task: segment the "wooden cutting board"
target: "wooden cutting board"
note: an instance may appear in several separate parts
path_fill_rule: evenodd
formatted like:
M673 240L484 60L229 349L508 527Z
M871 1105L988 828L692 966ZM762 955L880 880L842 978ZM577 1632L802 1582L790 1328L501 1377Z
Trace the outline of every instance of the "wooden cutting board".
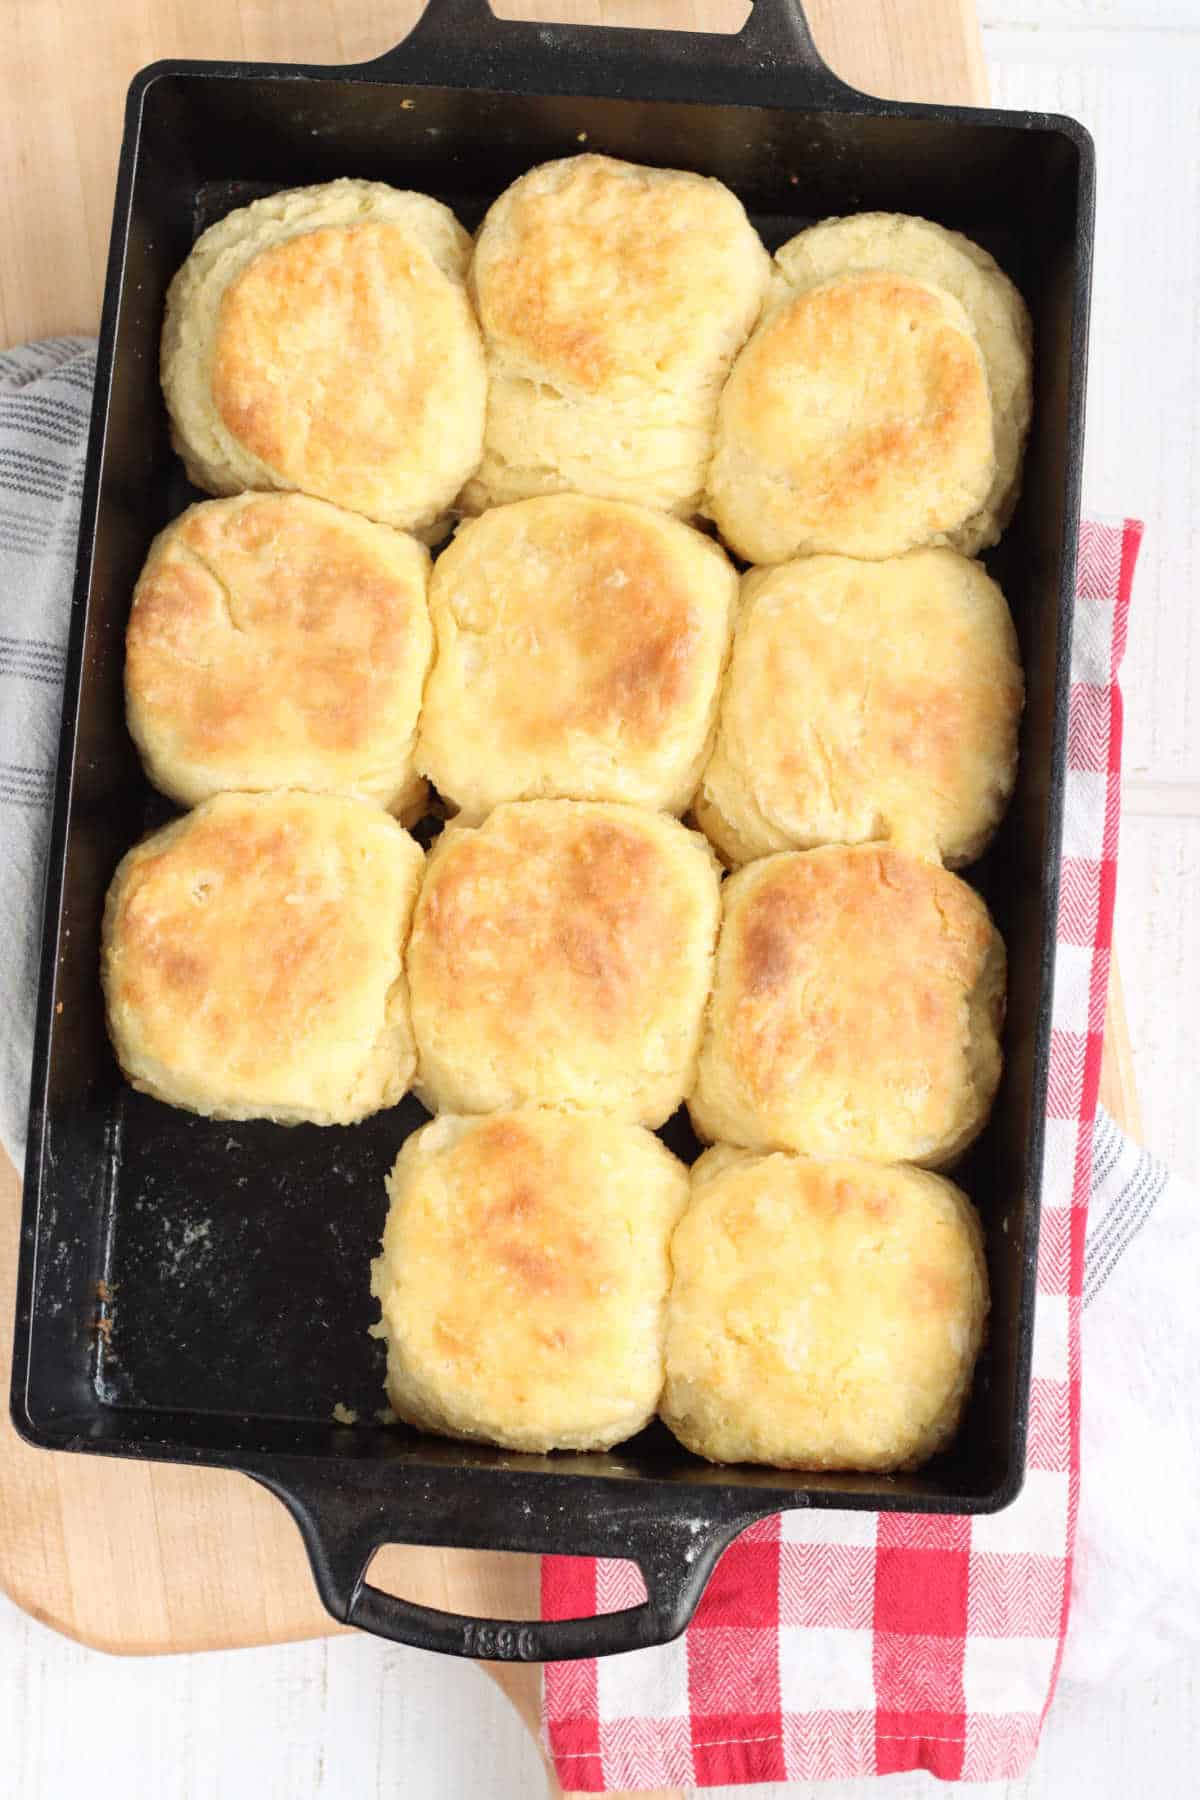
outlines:
M337 63L365 60L398 42L422 7L415 0L246 0L38 0L0 0L5 50L0 75L0 347L35 337L97 328L125 86L136 68L162 57L207 57ZM89 1645L130 1654L278 1643L338 1631L317 1598L299 1536L283 1507L248 1479L226 1473L34 1452L16 1438L6 1413L0 1425L0 1587L36 1618ZM832 68L857 87L888 97L981 103L987 98L980 37L972 0L808 0L814 34ZM372 1580L419 1601L485 1616L532 1617L537 1609L537 1559L394 1547L380 1554ZM498 13L554 20L721 30L737 28L748 9L740 0L496 0ZM19 1194L16 1173L0 1152L0 1387L7 1393ZM1124 1017L1114 976L1102 1088L1108 1105L1136 1134L1139 1124ZM506 1666L490 1670L536 1730L538 1671Z

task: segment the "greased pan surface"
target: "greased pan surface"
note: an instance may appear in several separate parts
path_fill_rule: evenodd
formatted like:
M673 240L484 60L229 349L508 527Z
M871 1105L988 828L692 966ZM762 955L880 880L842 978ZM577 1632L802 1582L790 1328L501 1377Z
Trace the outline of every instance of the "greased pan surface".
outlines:
M483 0L434 0L415 32L389 56L350 70L175 62L146 69L131 86L120 166L85 486L48 883L19 1278L12 1408L21 1433L41 1446L241 1468L277 1492L300 1522L323 1598L335 1616L401 1640L459 1654L535 1658L602 1654L665 1640L684 1628L721 1548L757 1515L802 1506L968 1513L998 1510L1016 1495L1024 1467L1057 888L1091 249L1093 158L1088 136L1069 119L878 102L843 86L817 58L796 0L759 0L739 37L537 26L495 20ZM1009 944L1007 1071L992 1123L960 1175L984 1215L993 1295L991 1338L963 1431L951 1451L914 1476L808 1476L704 1466L656 1426L605 1456L518 1457L371 1423L382 1400L382 1348L371 1337L367 1271L385 1216L383 1177L403 1136L425 1117L415 1100L348 1130L207 1122L156 1104L124 1084L106 1038L97 969L103 894L122 851L169 811L143 781L122 717L123 635L132 587L151 538L192 496L171 453L156 372L165 285L200 230L236 205L269 190L355 174L434 193L473 228L491 199L526 167L582 148L718 175L741 196L771 249L818 216L873 208L920 213L975 236L996 254L1029 300L1036 334L1035 411L1021 507L990 562L1012 604L1029 685L1016 797L993 849L973 871ZM433 1612L381 1594L363 1581L372 1550L389 1541L634 1557L650 1596L642 1606L594 1619L504 1625ZM665 1134L685 1154L694 1146L677 1120ZM359 1413L355 1428L334 1423L336 1405Z

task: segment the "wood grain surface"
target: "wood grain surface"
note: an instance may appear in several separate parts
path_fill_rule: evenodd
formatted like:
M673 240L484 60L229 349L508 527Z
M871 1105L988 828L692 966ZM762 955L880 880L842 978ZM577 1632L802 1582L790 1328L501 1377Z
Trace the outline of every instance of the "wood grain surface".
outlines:
M93 332L97 325L125 87L134 71L152 60L179 56L354 63L399 42L421 9L414 0L205 0L0 0L0 167L0 346L61 332ZM280 1642L339 1630L320 1607L297 1532L280 1504L250 1481L232 1474L41 1453L19 1442L5 1414L0 1426L0 1587L38 1619L88 1644L121 1653L177 1651ZM971 0L808 0L814 37L841 77L873 93L902 98L978 102L986 97L978 23ZM532 1616L537 1610L536 1558L390 1547L377 1557L371 1579L419 1601L488 1616ZM739 0L497 0L501 16L711 30L735 30L748 10ZM1120 993L1114 969L1102 1094L1111 1109L1137 1133L1139 1118ZM0 1152L0 1321L11 1317L19 1196L16 1174ZM537 1671L506 1667L491 1670L532 1729L538 1724ZM7 1326L0 1329L0 1381L7 1392L9 1347Z

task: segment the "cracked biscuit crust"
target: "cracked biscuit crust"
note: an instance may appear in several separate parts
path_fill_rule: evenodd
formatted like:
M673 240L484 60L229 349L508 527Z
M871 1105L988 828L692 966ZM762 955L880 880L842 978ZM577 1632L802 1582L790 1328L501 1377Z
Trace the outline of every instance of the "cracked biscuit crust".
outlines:
M948 1181L920 1170L782 1154L756 1155L722 1146L703 1156L692 1170L692 1201L671 1242L674 1278L668 1313L666 1384L661 1412L670 1429L694 1452L715 1462L757 1462L785 1468L887 1470L916 1468L952 1438L965 1404L989 1306L981 1227L968 1198Z
M738 198L720 182L691 172L647 167L588 153L542 165L521 176L492 206L478 235L469 277L487 348L490 384L482 466L463 497L468 511L565 490L641 503L686 517L698 508L711 451L717 401L731 363L759 315L772 265Z
M436 564L429 592L438 650L425 698L419 746L420 767L469 823L505 800L547 797L624 801L679 813L691 801L711 742L738 587L735 570L717 545L680 521L625 503L561 494L496 508L463 526Z
M980 509L950 535L954 547L970 555L995 543L1012 514L1020 487L1022 460L1032 412L1032 327L1027 307L1018 290L987 251L962 234L920 217L896 214L864 213L826 220L798 234L776 253L777 283L782 279L794 290L865 270L883 270L920 279L953 295L968 316L985 360L991 399L995 456L994 479Z
M417 1091L428 1106L455 1112L485 1112L531 1102L601 1110L654 1127L666 1121L692 1084L720 907L716 860L704 838L669 817L619 804L549 800L502 804L477 829L450 825L434 847L415 916L407 962L419 1059Z
M662 1385L664 1314L670 1280L669 1239L688 1197L688 1171L649 1131L601 1115L527 1108L470 1118L443 1114L406 1140L387 1182L390 1206L381 1255L372 1268L372 1292L381 1302L389 1400L398 1416L422 1428L526 1450L607 1448L641 1430L657 1407Z
M716 742L694 805L697 821L726 860L736 865L779 850L882 840L958 867L979 857L1004 812L1015 778L1023 683L1016 636L1003 595L981 565L946 549L927 549L877 564L824 555L751 572L744 580L730 668L723 688Z
M122 1067L135 1088L204 1116L232 1119L268 1118L281 1123L349 1124L398 1102L409 1086L415 1061L402 959L424 858L417 844L378 806L342 798L287 792L263 795L221 794L137 845L121 862L109 890L103 925L102 972L110 1035Z
M752 863L725 882L715 978L689 1111L699 1136L761 1150L782 1149L938 1167L949 1164L971 1143L985 1124L1001 1073L1000 1033L1004 1016L1005 956L1003 943L980 896L947 870L884 845L781 853Z
M751 563L774 564L802 555L829 552L870 559L889 558L926 543L943 542L982 508L992 488L996 464L988 373L965 308L947 291L896 273L872 270L853 273L795 292L780 280L776 297L735 363L721 396L705 508L732 549Z
M481 338L464 286L471 240L447 207L427 196L349 179L275 194L231 213L203 234L170 285L162 340L161 373L175 444L194 483L213 494L232 494L244 489L299 489L398 528L432 533L481 458L486 382Z
M218 792L292 787L334 792L377 801L408 823L421 812L426 787L414 770L415 736L433 639L426 601L430 557L422 544L408 536L306 496L247 494L191 507L155 539L136 589L127 632L125 678L128 724L149 776L160 789L185 806Z

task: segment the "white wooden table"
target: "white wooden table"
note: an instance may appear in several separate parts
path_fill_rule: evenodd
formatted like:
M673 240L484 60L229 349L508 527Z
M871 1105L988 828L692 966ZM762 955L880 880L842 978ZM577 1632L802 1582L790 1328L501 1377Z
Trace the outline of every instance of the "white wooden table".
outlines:
M1200 876L1200 532L1195 525L1198 420L1194 397L1200 368L1200 174L1195 141L1200 108L1200 0L980 0L995 103L1074 113L1094 130L1100 156L1100 205L1086 495L1089 509L1139 514L1148 521L1126 674L1127 774L1117 929L1147 1140L1193 1177L1200 1175L1200 1114L1193 1091L1200 1060L1200 948L1194 928ZM103 1788L128 1800L342 1800L457 1800L465 1794L531 1800L545 1792L536 1753L514 1713L474 1668L355 1638L149 1662L112 1659L76 1647L0 1602L0 1800L58 1800ZM1034 1774L1025 1782L972 1790L1013 1800L1183 1800L1196 1792L1200 1753L1200 1649L1193 1660L1100 1694L1072 1686L1067 1670ZM812 1789L825 1800L908 1800L936 1789L922 1776ZM0 0L0 24L9 8L32 0Z

